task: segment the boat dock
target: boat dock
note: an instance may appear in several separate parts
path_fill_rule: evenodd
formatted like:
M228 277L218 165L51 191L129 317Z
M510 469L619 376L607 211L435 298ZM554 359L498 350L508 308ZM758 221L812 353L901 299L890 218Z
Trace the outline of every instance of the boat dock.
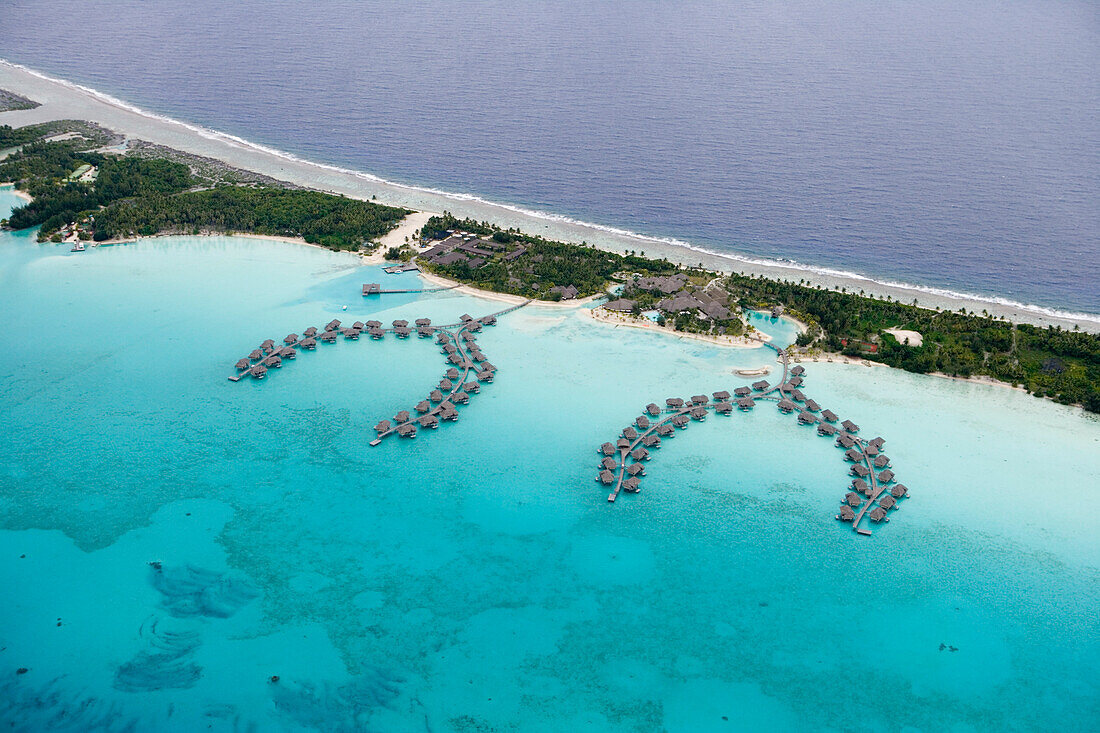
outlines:
M450 290L460 287L460 285L445 286L426 288L396 289L383 289L379 283L367 283L362 286L362 295L366 297L371 295L392 294L429 293Z
M766 342L768 347L776 351L783 368L782 376L774 386L762 381L732 390L737 406L744 412L751 410L758 399L775 401L781 412L796 415L799 425L817 426L817 435L835 438L836 445L846 452L842 455L852 463L850 470L855 477L836 518L850 524L852 530L867 537L873 532L862 524L865 518L876 523L889 521L889 514L908 493L906 486L896 483L892 470L875 471L889 465L889 460L881 452L885 440L879 437L866 442L858 436L859 426L848 419L836 427L837 416L806 397L799 389L804 381L805 367L791 367L789 353ZM730 391L713 392L712 399L702 394L687 399L672 397L665 400L666 410L663 415L657 403L650 403L632 425L624 428L616 442L605 442L597 451L603 456L596 479L605 485L614 485L607 502L615 502L622 492L637 493L641 490L639 475L645 473L641 463L651 457L647 449L660 447L661 439L671 438L676 432L675 428L686 429L692 420L701 422L709 412L722 415L734 415Z

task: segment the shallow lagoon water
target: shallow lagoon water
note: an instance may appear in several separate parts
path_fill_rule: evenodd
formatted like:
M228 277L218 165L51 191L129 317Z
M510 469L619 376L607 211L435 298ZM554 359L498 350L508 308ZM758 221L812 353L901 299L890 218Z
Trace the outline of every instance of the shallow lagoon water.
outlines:
M769 407L693 425L656 451L640 494L609 505L595 477L596 445L615 436L648 401L741 385L731 370L775 364L767 349L737 350L596 323L561 308L528 308L506 316L478 340L501 373L461 410L460 422L368 449L374 422L420 400L446 368L437 348L423 340L341 343L306 354L261 382L227 382L232 363L262 340L330 320L429 316L439 322L500 309L499 303L447 293L363 300L358 287L382 276L346 255L276 242L227 238L165 238L77 253L0 233L0 308L19 333L1 354L0 585L0 720L19 729L503 730L920 730L1091 728L1098 709L1097 574L1100 552L1095 487L1100 471L1100 426L1094 417L1005 389L840 364L808 364L806 394L887 439L887 451L914 496L871 538L857 537L832 519L849 478L837 448Z

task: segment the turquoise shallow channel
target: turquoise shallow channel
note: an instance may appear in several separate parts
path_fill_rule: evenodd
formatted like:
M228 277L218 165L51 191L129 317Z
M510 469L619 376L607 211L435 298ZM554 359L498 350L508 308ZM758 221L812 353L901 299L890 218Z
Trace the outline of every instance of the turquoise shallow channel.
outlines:
M262 381L228 382L233 363L261 342L328 321L432 317L438 324L501 309L499 302L446 293L361 298L362 282L419 283L416 275L386 276L348 255L279 242L232 237L171 237L71 254L67 246L35 244L33 234L0 232L0 307L9 333L0 364L0 723L13 730L562 731L847 731L1090 730L1100 718L1098 619L1100 426L1095 417L1005 388L835 363L807 363L805 393L886 440L886 451L913 496L868 538L833 519L850 478L839 448L769 405L692 425L655 451L640 492L608 505L594 449L632 421L647 402L743 385L732 370L777 365L768 349L733 349L592 322L578 310L532 306L508 315L478 338L499 376L463 407L459 422L370 448L374 423L420 401L446 369L438 348L423 339L343 342L303 354ZM791 338L791 324L760 319L757 328ZM0 191L0 212L18 203L9 189Z

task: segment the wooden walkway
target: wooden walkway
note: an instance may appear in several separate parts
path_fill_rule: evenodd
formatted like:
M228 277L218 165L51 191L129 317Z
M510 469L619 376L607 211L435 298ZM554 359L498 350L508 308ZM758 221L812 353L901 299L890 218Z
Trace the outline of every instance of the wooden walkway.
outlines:
M836 517L850 522L852 530L862 535L871 535L872 531L862 525L865 518L888 523L890 511L898 506L898 500L908 495L906 488L897 483L898 490L886 501L882 495L887 492L887 484L896 482L891 470L876 475L874 458L885 441L877 439L868 443L856 436L859 427L847 421L835 429L818 412L827 412L816 405L814 410L807 409L807 403L813 402L790 383L792 377L789 353L766 342L765 345L777 352L783 371L779 383L759 389L747 386L750 399L776 401L781 409L797 415L800 423L810 426L830 425L829 429L818 427L818 435L836 438L837 446L847 447L848 443L860 456L851 465L865 468L865 479L857 475L845 500L854 495L861 497L858 507L853 507L850 521L844 510ZM662 409L651 403L633 425L624 429L616 443L605 443L598 451L615 464L614 471L601 462L601 472L597 479L606 483L610 472L614 487L608 497L608 502L614 502L624 490L635 493L641 489L637 476L644 474L644 469L630 469L633 465L649 459L649 449L659 447L661 434L668 438L675 434L675 428L686 429L691 421L701 421L708 415L717 413L719 405L728 415L739 409L743 411L752 407L739 408L736 396L713 401L701 394L705 401L680 400L679 405L671 398L665 402L674 404ZM804 369L800 368L794 371L800 385ZM856 492L857 485L861 485L866 491ZM653 414L656 409L661 409L660 414ZM646 428L634 428L640 424Z

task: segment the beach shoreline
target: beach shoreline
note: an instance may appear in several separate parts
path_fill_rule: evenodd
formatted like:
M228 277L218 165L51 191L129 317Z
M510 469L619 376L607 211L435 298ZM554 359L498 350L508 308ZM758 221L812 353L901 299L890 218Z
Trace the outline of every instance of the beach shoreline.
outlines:
M644 248L649 257L665 257L680 264L702 266L722 272L740 272L779 280L803 279L826 288L843 288L909 303L915 299L922 307L955 310L961 307L976 312L984 311L1018 322L1100 332L1100 315L1062 312L986 296L955 294L938 288L878 281L866 276L791 263L772 262L696 248L686 242L674 242L501 203L490 202L477 197L387 181L371 174L308 161L243 139L151 113L85 87L52 78L9 62L0 61L0 86L41 102L37 109L0 112L0 123L17 126L65 118L87 119L132 138L219 160L225 163L311 189L408 208L420 212L447 210L458 217L469 217L564 242L586 243L609 251L622 252Z
M610 312L602 308L582 310L582 316L593 321L619 327L633 328L677 338L698 341L719 347L752 349L759 348L771 341L771 337L761 332L762 338L756 339L743 336L733 336L700 334L678 331L669 328L663 327L652 321L633 319L621 314Z

